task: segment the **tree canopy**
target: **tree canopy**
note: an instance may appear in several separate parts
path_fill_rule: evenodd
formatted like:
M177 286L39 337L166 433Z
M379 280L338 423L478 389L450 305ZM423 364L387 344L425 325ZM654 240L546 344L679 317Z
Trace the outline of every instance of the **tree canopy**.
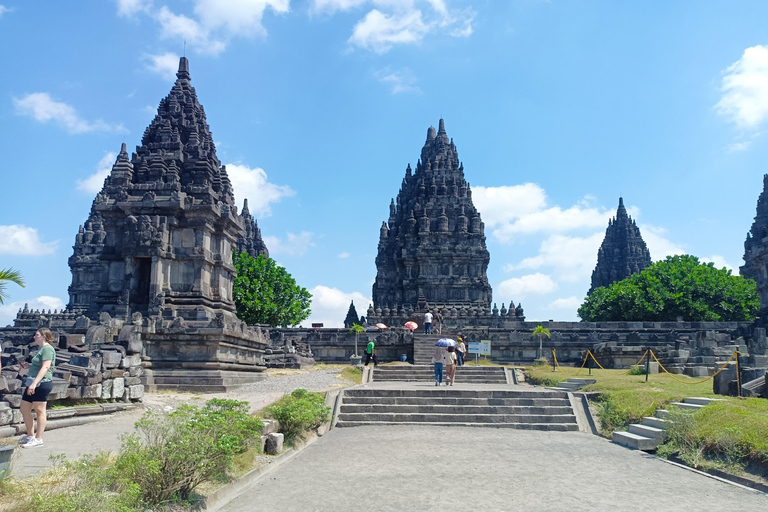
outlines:
M234 283L233 295L237 310L237 317L249 324L258 323L286 327L295 325L310 316L311 295L309 291L299 286L287 271L273 260L262 255L255 259L246 253L239 255L232 255L238 273Z
M5 292L5 287L7 283L11 282L17 284L22 287L25 287L24 281L19 271L17 271L11 268L6 269L0 269L0 305L10 296Z
M675 255L655 263L641 272L609 286L595 289L585 300L578 310L579 317L584 321L675 321L679 316L685 321L753 321L759 312L760 304L755 281L732 275L730 269L716 269L713 263L701 263L696 256L689 255Z

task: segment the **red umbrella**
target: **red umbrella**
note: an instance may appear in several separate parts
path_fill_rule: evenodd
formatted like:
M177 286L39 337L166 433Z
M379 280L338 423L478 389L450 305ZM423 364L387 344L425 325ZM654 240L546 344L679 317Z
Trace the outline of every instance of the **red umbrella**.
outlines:
M404 327L412 331L418 328L418 324L416 322L412 321L409 321L404 324Z
M388 326L382 323L377 323L376 326L377 327L380 329L384 329L388 328Z

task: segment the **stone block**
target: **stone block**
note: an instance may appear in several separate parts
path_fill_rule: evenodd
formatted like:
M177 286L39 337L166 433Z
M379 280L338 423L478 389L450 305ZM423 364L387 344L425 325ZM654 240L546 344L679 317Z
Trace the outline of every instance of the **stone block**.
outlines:
M86 384L87 378L87 377L72 375L70 379L69 384L71 386L81 386Z
M763 368L768 367L768 355L752 355L751 353L748 359L750 365L752 365Z
M69 384L70 381L72 377L72 375L70 372L56 369L53 373L54 377L57 377Z
M278 431L278 424L276 420L265 419L261 421L265 424L261 432L263 436Z
M144 373L144 368L141 366L136 366L129 368L129 375L132 377L141 377Z
M94 398L98 399L101 398L102 390L102 384L95 384L93 385L89 385L83 386L82 391L82 398Z
M102 387L101 398L104 399L108 399L112 398L113 380L109 379L105 380L101 383Z
M126 356L126 351L125 347L119 344L109 343L111 344L105 344L101 346L101 350L102 352L107 351L116 351L120 352L122 356Z
M93 376L89 376L86 380L85 384L88 385L92 385L101 383L103 379L103 377L102 373L97 373L97 374Z
M4 393L9 391L8 387L8 383L7 379L1 376L0 377L0 393Z
M129 368L135 366L139 366L141 363L141 358L139 354L132 354L134 355L126 356L122 361L120 367L123 368Z
M66 344L67 349L74 347L79 347L85 345L84 339L84 335L80 334L69 334L65 336Z
M265 448L265 453L272 455L277 455L283 451L284 435L281 433L269 433L267 437Z
M122 398L125 393L125 386L123 378L113 378L112 393L112 398Z
M72 386L74 387L69 387L67 390L67 394L66 398L69 399L80 399L82 398L83 386Z
M94 356L77 355L70 358L69 365L74 366L80 367L100 372L102 364L102 358Z
M107 342L107 330L105 326L101 325L96 325L88 328L88 329L85 335L85 344L91 347L100 345Z
M0 411L0 425L6 425L10 424L13 420L14 410L9 408L2 408Z
M705 366L692 366L690 367L686 367L684 373L692 377L709 377L709 368Z
M110 369L115 368L119 366L124 356L121 352L117 351L107 350L103 350L102 353L103 360L102 362L104 369Z
M18 409L13 409L13 418L12 423L22 423L23 421L23 416L20 410Z
M6 394L3 398L11 407L15 408L19 408L21 404L22 400L22 396L19 394Z
M132 385L127 387L128 391L128 395L131 400L139 400L143 398L144 394L144 386L140 384L136 385Z
M138 377L125 377L124 380L125 386L132 386L136 385L141 384L141 379Z

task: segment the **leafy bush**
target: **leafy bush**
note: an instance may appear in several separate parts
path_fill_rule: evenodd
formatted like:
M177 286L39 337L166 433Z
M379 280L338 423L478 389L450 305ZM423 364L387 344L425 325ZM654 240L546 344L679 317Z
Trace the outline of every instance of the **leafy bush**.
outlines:
M643 366L637 365L633 367L632 367L629 373L629 375L637 376L641 375L645 375L645 369Z
M533 365L533 366L538 367L545 366L549 366L549 360L545 357L542 356L534 360Z
M330 408L325 406L323 396L300 388L285 396L267 408L267 412L280 423L280 431L284 434L286 443L291 444L302 437L303 433L317 428L323 423L330 419Z
M201 408L185 405L165 417L149 412L135 425L139 433L123 436L123 445L114 469L114 479L136 483L140 489L142 498L150 506L173 500L187 500L195 487L204 481L223 477L232 464L234 455L245 451L257 441L263 422L248 415L248 403L225 399L211 399Z

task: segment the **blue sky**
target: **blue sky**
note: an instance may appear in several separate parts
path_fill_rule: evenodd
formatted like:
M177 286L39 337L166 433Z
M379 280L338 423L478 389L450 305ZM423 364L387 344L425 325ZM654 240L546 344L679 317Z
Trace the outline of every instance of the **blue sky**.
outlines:
M448 135L454 139L485 225L491 260L488 272L495 303L522 302L529 320L577 320L576 310L586 294L598 247L621 194L655 260L683 251L738 271L768 160L765 125L768 109L768 2L686 2L382 0L133 0L78 2L0 0L0 152L4 192L0 215L0 267L21 270L28 286L9 286L10 298L0 309L0 325L8 324L24 301L35 307L62 308L71 278L67 262L76 233L123 141L133 150L173 82L185 38L192 82L205 109L221 161L227 165L239 204L247 196L272 256L315 296L311 321L340 326L352 298L362 314L370 297L379 228L409 164L415 165L429 127L444 117Z

